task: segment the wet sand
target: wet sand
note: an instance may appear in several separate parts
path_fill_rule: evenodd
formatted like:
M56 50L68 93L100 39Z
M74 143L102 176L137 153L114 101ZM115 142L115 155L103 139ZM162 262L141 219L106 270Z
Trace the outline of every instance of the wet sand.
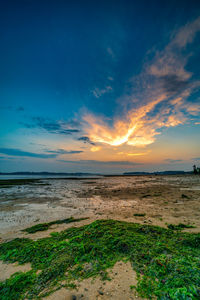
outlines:
M109 177L97 179L79 180L74 181L70 180L43 180L44 185L37 184L21 186L14 186L10 188L0 188L0 234L1 242L7 241L17 237L27 237L35 239L47 236L53 231L59 231L74 226L81 226L89 223L97 219L113 219L139 223L157 225L165 227L169 224L177 224L181 223L194 225L194 228L184 230L190 232L200 232L200 176L189 175L177 176L142 176L120 177ZM73 295L77 297L76 299L113 299L137 299L135 293L126 287L131 286L130 277L134 286L136 279L136 275L129 265L122 263L115 266L116 270L113 274L113 280L106 283L106 286L102 286L102 283L98 277L94 283L88 280L80 283L78 290L70 291L63 289L55 293L48 297L50 299L73 299ZM77 218L84 217L90 218L80 222L69 224L54 225L49 230L32 234L27 234L21 230L36 224L70 217L72 216ZM0 264L1 273L8 277L13 273L20 269L25 270L31 266L17 266ZM135 214L143 214L143 216L135 216ZM6 278L0 278L2 281Z

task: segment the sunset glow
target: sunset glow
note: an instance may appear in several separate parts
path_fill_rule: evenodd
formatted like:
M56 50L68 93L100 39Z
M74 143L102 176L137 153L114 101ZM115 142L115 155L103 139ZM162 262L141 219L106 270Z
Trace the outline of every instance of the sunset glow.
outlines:
M59 9L53 4L49 4L47 15L38 17L38 24L35 18L28 20L29 11L32 16L39 10L37 4L24 8L16 5L14 16L8 15L8 21L6 17L8 8L5 4L5 12L2 16L1 20L4 33L1 38L1 77L1 97L0 116L2 128L0 138L0 158L3 171L21 169L71 171L96 171L98 161L102 172L120 172L130 168L137 170L172 169L187 169L199 162L200 78L199 66L200 22L200 9L193 9L182 3L184 9L174 12L170 5L164 9L160 4L155 8L153 4L144 12L138 3L131 3L127 6L123 3L114 5L114 10L110 2L106 9L103 2L99 7L80 4L79 15L77 19L77 6L72 4L69 8L64 2ZM166 19L166 15L170 15L172 19ZM80 24L75 23L78 18ZM44 8L41 3L41 12ZM48 34L45 26L49 28Z

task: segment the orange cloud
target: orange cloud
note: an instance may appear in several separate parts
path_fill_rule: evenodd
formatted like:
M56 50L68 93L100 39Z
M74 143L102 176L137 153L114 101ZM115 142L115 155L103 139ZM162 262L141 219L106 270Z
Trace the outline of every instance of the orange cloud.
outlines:
M93 142L107 144L113 146L118 146L125 144L137 147L142 147L151 144L156 140L156 136L160 134L163 127L173 127L185 123L190 117L198 114L200 110L200 105L189 102L187 100L194 90L200 87L200 81L189 82L193 74L185 69L189 55L185 56L181 54L187 45L192 42L197 32L200 31L200 18L197 19L181 28L174 36L165 48L161 51L156 52L154 59L149 64L145 64L143 71L140 75L132 79L133 85L136 84L137 88L132 91L132 96L123 95L120 102L124 103L128 100L132 108L127 112L123 118L114 118L112 126L107 125L105 120L91 114L87 114L83 116L85 123L85 131L89 137Z
M122 144L126 143L130 145L141 146L151 144L154 140L154 135L158 134L154 128L148 128L144 126L146 122L144 118L157 104L165 99L165 95L161 95L160 98L142 107L136 111L132 111L127 114L126 120L117 120L114 124L113 128L108 127L101 119L94 116L90 114L84 116L84 120L90 125L85 129L91 140L95 142L103 143L108 144L112 146L118 146Z
M137 153L132 153L120 152L116 153L119 155L134 156L143 156L148 154L150 152L148 151L149 152Z
M90 148L91 153L92 152L96 152L101 150L101 147L99 146L94 146Z

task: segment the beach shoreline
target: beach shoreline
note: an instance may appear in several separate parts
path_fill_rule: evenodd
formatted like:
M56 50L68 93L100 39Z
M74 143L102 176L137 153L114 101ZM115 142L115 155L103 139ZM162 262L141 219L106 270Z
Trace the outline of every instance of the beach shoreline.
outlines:
M112 177L82 180L57 179L41 180L22 185L14 185L10 187L0 189L1 197L1 211L0 215L1 231L0 233L1 243L7 242L17 238L28 238L36 241L43 238L49 237L52 232L61 232L67 228L85 226L97 220L110 220L110 219L146 225L154 225L166 228L171 224L176 225L181 224L190 225L194 228L186 228L182 231L196 233L200 232L200 177L191 175L165 176L146 176ZM85 280L81 282L77 282L77 288L70 290L63 288L45 298L50 300L59 299L70 299L74 296L78 299L109 299L113 298L120 300L122 296L126 299L140 299L135 292L130 290L131 283L130 276L132 279L132 283L137 284L136 274L129 263L118 262L114 268L110 270L112 279L104 285L100 278ZM48 230L40 231L30 234L23 231L24 229L41 223L70 218L89 218L79 222L56 224L52 225ZM10 264L1 263L0 268L4 276L0 280L4 280L17 271L27 271L31 269L30 264L26 265Z
M192 175L145 176L114 177L81 179L74 180L68 179L61 179L37 180L32 184L12 186L8 188L0 188L0 194L1 198L0 203L1 213L0 211L1 239L5 234L9 239L9 235L13 236L12 232L15 233L28 226L32 226L37 223L46 222L69 217L89 217L91 220L113 218L118 220L143 223L162 226L166 227L166 223L171 224L184 223L196 225L196 229L190 229L189 231L196 232L200 231L200 210L199 206L200 196L200 177ZM134 215L138 213L146 215L139 217Z

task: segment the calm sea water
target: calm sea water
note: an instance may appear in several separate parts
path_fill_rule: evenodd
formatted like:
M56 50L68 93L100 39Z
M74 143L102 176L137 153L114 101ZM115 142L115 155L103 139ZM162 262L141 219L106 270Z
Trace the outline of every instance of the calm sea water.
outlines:
M82 176L72 175L0 175L0 180L11 179L37 179L58 178L93 178L100 177L102 176L96 175L86 175Z

